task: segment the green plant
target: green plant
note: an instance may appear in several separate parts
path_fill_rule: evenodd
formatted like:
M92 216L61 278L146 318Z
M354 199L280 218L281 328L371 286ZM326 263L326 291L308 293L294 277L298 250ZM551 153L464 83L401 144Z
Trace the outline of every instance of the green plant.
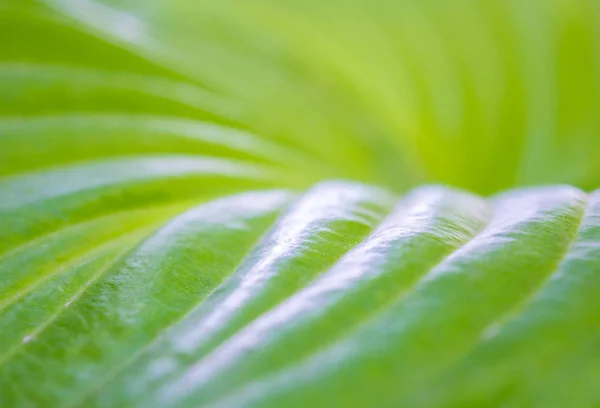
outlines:
M328 407L332 406L475 407L592 407L600 403L600 193L592 192L599 182L600 126L600 9L594 0L306 1L276 0L171 1L9 0L0 5L0 406Z

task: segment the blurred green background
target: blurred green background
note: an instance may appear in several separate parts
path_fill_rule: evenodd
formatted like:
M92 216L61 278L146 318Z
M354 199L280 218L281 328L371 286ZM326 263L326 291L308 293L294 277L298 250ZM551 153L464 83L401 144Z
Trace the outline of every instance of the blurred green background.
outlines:
M87 0L3 0L0 6L0 128L5 140L18 140L20 132L39 132L47 141L68 118L70 129L84 136L118 122L114 117L157 116L215 123L243 129L290 153L289 165L298 171L289 185L304 186L324 178L347 178L389 186L400 191L425 182L446 183L486 194L514 186L566 182L588 189L600 186L600 2L593 0L212 0L93 1ZM22 154L0 152L0 173L17 168L24 158L35 158L35 144ZM90 115L108 115L104 120L88 121ZM92 157L95 152L82 149L81 158ZM59 162L61 145L52 159ZM137 129L140 137L153 137Z

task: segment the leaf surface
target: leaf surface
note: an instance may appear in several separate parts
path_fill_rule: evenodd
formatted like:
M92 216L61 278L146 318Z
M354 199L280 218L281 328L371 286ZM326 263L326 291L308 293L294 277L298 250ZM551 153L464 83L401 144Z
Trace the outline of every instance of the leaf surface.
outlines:
M600 274L600 195L598 187L600 72L599 8L591 1L371 1L177 1L19 0L0 4L0 406L15 407L420 407L591 407L600 404Z

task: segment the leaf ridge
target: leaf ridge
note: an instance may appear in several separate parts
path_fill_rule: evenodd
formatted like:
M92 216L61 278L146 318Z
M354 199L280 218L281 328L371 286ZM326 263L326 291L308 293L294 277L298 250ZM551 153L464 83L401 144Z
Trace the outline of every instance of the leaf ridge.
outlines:
M54 321L59 317L64 310L79 299L92 284L102 277L101 276L109 270L111 266L117 263L121 257L133 247L136 242L132 242L117 254L94 274L89 281L80 288L65 304L61 305L55 313L51 317L34 327L24 341L16 345L8 350L0 356L0 369L12 358L20 351L25 348L29 341L29 339L33 339L37 336ZM97 250L83 258L79 261L89 260L95 256L101 254L106 250L126 242L131 238L140 236L139 232L135 232L122 237L120 237L101 247Z
M40 277L36 280L13 294L8 298L3 299L0 303L0 312L24 296L42 286L50 280L87 260L88 259L101 253L116 243L125 242L133 237L137 237L142 232L146 232L149 227L147 226L142 226L111 239L89 250L85 251L80 255L65 262L60 264L49 272Z

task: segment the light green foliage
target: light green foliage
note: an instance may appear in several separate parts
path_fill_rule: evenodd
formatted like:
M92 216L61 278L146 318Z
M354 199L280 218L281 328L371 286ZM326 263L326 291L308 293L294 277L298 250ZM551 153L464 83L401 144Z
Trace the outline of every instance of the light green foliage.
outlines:
M600 124L600 6L594 0L368 0L248 0L196 1L0 0L0 407L457 407L594 407L600 403L600 190Z

